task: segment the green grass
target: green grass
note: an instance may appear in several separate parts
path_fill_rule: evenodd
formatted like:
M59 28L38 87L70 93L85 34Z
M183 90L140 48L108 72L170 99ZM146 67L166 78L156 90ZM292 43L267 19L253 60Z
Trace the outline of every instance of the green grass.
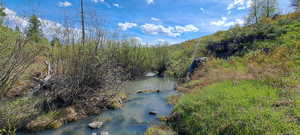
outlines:
M173 119L175 122L170 121L173 126L180 134L193 135L263 135L292 134L300 134L300 128L296 121L289 121L290 117L287 113L292 112L298 116L299 112L298 110L294 108L290 110L289 107L274 107L273 104L277 101L281 99L280 94L281 93L279 89L275 89L258 81L244 81L238 82L224 81L226 82L217 83L204 88L194 93L185 96L179 100L175 107L174 111L176 115Z

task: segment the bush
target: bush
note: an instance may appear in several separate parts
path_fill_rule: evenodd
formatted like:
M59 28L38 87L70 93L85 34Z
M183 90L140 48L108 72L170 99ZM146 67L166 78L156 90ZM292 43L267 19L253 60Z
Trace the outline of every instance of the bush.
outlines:
M269 135L278 134L300 134L299 125L294 121L288 121L289 117L285 114L289 111L287 107L274 107L274 103L280 99L280 90L271 87L256 81L247 81L235 82L227 81L225 82L217 83L204 88L192 94L187 95L180 99L176 105L174 111L174 115L170 121L172 126L181 134L190 135L260 135L265 134Z

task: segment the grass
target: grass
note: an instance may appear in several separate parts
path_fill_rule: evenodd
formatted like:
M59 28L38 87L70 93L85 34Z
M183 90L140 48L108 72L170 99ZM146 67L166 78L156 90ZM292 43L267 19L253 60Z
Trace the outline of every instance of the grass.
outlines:
M221 82L213 84L191 94L186 95L182 98L179 101L176 105L174 111L176 115L173 119L175 122L171 123L180 134L195 135L260 135L264 134L268 135L287 134L300 134L300 128L296 121L292 121L292 118L298 117L299 112L297 109L289 107L274 107L274 103L281 100L280 94L281 90L273 88L258 81L249 80L247 81L234 82L230 81ZM292 112L296 113L293 117Z
M148 128L144 135L175 135L177 134L168 127L166 126L153 126L149 128Z

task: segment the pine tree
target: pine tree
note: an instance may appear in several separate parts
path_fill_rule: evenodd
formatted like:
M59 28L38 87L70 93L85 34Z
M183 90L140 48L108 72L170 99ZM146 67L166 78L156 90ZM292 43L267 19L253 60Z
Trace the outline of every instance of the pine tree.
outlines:
M31 17L29 21L29 26L27 27L26 36L26 37L35 42L39 42L41 40L42 36L41 22L40 21L36 15L35 15L31 16Z
M5 11L4 13L5 8L1 6L0 7L0 25L2 25L4 21L4 18L6 15Z
M60 40L56 37L54 38L53 38L50 44L52 47L59 46L61 46Z
M20 27L18 26L16 26L15 29L16 32L21 33Z

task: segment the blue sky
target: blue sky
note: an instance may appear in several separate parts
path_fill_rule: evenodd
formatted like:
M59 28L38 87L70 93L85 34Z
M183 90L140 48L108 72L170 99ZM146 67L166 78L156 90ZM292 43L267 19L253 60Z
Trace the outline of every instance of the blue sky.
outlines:
M130 37L138 39L145 43L155 44L164 41L171 43L176 43L210 34L220 30L225 30L236 24L242 24L245 17L251 4L251 0L85 0L85 4L87 15L95 15L103 20L104 20L103 27L110 31L117 31L126 37ZM74 28L78 28L79 24L79 0L4 0L5 5L8 9L9 14L8 21L11 24L21 24L26 25L26 15L34 13L36 14L49 25L54 25L58 27L63 27L66 16L74 22ZM289 4L289 0L278 0L280 7L280 12L285 13L291 11ZM48 29L44 28L46 34L50 33Z

